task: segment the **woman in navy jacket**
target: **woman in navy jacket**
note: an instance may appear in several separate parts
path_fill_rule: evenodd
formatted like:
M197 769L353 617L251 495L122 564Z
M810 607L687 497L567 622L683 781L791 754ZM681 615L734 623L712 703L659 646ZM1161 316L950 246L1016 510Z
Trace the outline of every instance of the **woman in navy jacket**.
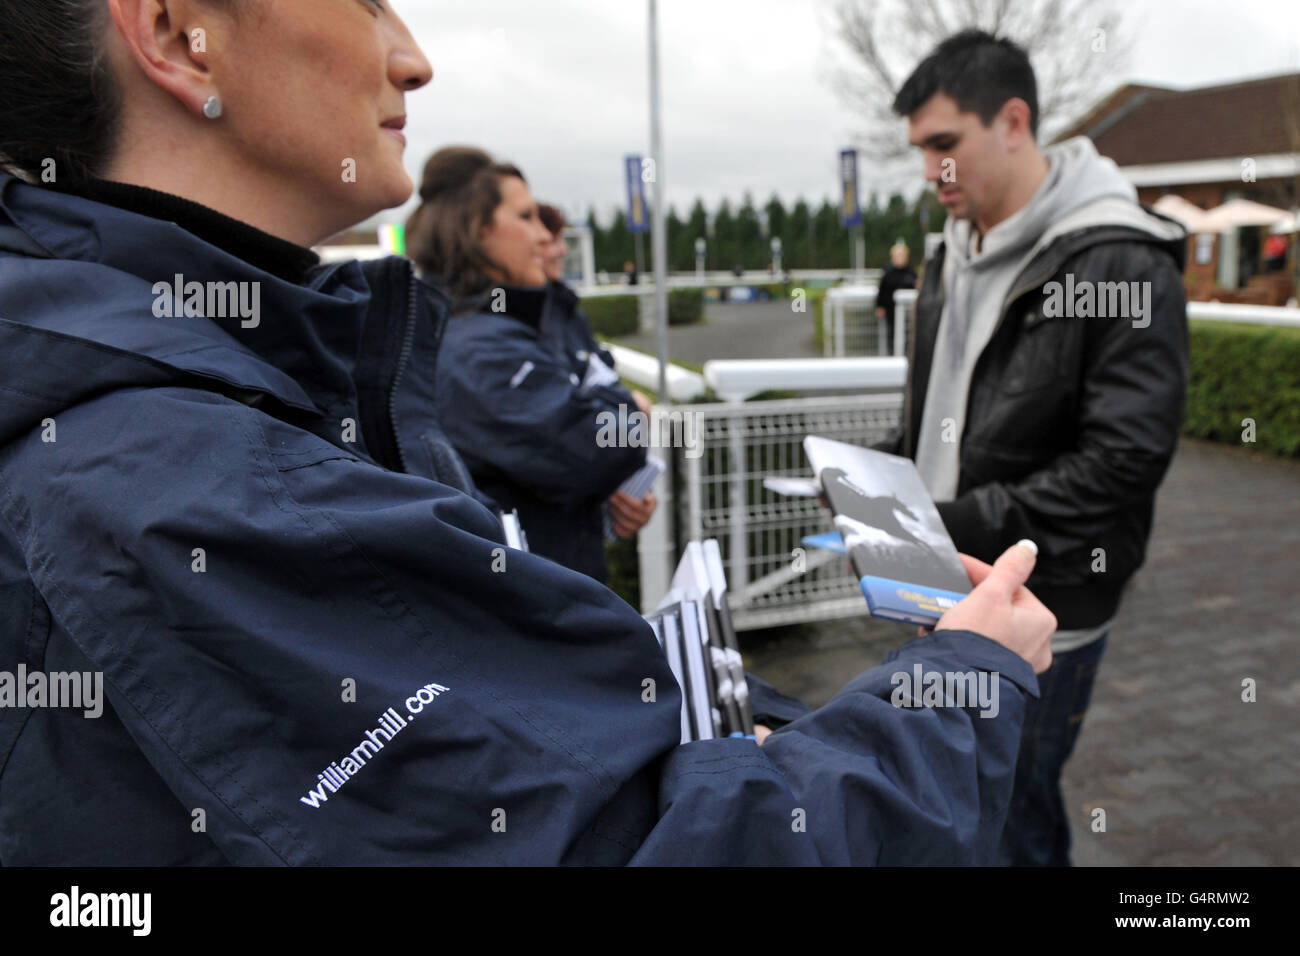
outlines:
M543 270L548 281L548 306L543 317L541 331L543 336L558 344L579 368L586 368L593 360L601 362L611 369L616 365L613 355L597 341L591 330L588 318L580 308L579 299L565 281L564 263L570 250L563 236L566 220L562 212L550 204L543 203L538 205L538 213L551 238L543 253ZM648 522L657 506L657 500L652 491L642 499L636 499L622 491L616 491L606 502L612 531L620 537L630 537ZM649 414L649 399L637 390L631 390L639 410Z
M610 374L600 381L597 354L572 348L569 336L554 329L557 291L548 281L543 262L552 240L520 171L474 148L448 147L434 154L426 164L421 187L423 202L407 224L407 251L428 278L453 298L453 315L443 334L438 363L435 411L478 486L507 510L517 508L530 550L604 582L604 507L619 485L645 463L647 450L632 435L633 441L601 441L611 433L607 421L622 422L648 402L639 401Z
M1034 563L1026 548L1012 548L995 569L971 564L976 591L886 665L857 677L831 702L755 743L738 738L678 745L680 693L647 625L603 586L545 559L502 549L495 517L470 495L420 474L401 400L421 322L434 329L443 304L415 288L407 262L318 264L307 247L409 196L400 136L405 94L429 81L430 67L399 18L382 2L275 1L103 0L7 0L0 52L0 152L15 175L0 171L0 864L759 863L989 861L1005 819L1024 705L1048 659L1054 619L1020 586ZM969 707L894 707L891 672L989 670L1002 704L992 719ZM206 52L187 42L202 27Z

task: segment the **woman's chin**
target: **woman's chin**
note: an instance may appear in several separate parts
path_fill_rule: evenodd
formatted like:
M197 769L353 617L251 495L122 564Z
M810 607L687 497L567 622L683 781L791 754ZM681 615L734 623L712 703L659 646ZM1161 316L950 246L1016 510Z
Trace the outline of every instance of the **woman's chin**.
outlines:
M354 191L345 194L348 201L348 223L344 228L350 228L385 210L401 206L411 197L414 187L410 179L404 175L394 178L385 183L377 184L362 195ZM349 189L356 190L355 185Z
M414 184L411 178L404 168L399 167L398 171L386 180L385 196L381 209L386 209L402 205L410 199L414 191Z

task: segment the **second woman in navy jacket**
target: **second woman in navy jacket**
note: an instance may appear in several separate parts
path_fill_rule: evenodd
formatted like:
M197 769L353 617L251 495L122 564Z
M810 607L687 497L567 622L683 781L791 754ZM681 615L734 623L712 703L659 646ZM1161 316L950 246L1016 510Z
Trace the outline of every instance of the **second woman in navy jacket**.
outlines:
M645 448L600 440L606 412L622 422L638 408L632 395L616 381L600 385L587 380L587 366L557 340L541 333L549 296L542 258L551 240L520 170L473 148L453 147L441 150L427 161L421 188L422 203L407 225L407 250L429 281L449 293L455 304L440 347L435 404L437 416L481 489L507 510L517 508L530 550L602 581L606 578L602 508L620 484L645 463Z

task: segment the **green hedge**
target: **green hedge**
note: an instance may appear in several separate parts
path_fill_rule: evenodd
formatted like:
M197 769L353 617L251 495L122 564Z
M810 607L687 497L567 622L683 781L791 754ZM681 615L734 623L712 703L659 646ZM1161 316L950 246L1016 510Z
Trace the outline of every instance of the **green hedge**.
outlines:
M625 539L618 539L605 545L605 553L609 575L606 585L634 608L640 610L639 556L637 549L637 540L635 536Z
M634 294L589 297L582 300L582 307L588 318L593 332L598 335L613 338L632 335L639 331L639 313L638 296ZM670 289L668 296L668 320L670 325L686 325L701 321L704 316L704 294L702 289Z
M588 318L592 332L598 335L612 338L636 334L639 329L639 317L638 296L630 294L620 295L587 297L581 300L581 306Z
M1244 418L1255 421L1255 449L1286 456L1300 456L1300 329L1193 320L1191 328L1188 404L1184 432L1191 436L1243 445Z
M670 289L668 295L668 325L678 325L693 324L702 320L704 313L704 289Z

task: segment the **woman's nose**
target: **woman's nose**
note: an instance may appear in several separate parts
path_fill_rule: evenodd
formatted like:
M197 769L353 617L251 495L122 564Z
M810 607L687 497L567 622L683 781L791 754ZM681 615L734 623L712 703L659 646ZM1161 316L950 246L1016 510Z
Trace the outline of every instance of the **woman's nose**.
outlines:
M433 79L433 68L403 22L398 19L399 34L396 46L390 59L390 79L393 84L404 91L413 91L426 85Z

